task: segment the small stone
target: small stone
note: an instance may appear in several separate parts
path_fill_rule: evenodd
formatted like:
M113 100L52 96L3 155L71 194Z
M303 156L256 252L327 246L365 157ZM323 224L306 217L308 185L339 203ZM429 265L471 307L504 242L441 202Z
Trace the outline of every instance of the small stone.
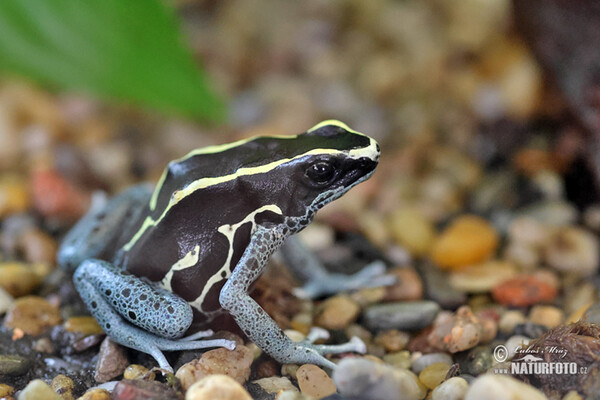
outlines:
M450 285L449 280L448 273L428 263L423 263L421 267L425 284L427 298L436 302L442 309L455 309L468 302L466 293L457 290Z
M584 310L583 314L581 319L589 323L600 325L600 303L597 302L592 304Z
M453 314L444 311L439 314L434 322L433 331L428 335L429 343L434 347L454 353L472 348L480 342L482 334L482 326L480 321L472 312L468 306L462 306Z
M180 396L171 388L165 384L156 381L138 380L123 380L117 383L112 393L112 400L139 400L180 400Z
M109 391L105 389L96 388L91 389L84 393L85 394L77 399L78 400L111 400L111 396Z
M23 258L30 263L40 263L50 265L54 265L56 261L56 254L58 247L57 242L50 235L38 228L33 228L25 231L19 238L19 246L23 253Z
M378 303L382 301L386 295L386 291L387 287L381 287L366 288L360 289L350 294L351 299L358 303L361 308ZM391 273L388 269L387 274Z
M398 331L397 329L393 329L380 332L375 338L374 342L383 346L387 352L396 352L404 349L408 343L410 339L410 335L406 332Z
M430 301L416 301L414 302L402 302L376 305L366 308L363 313L365 324L371 330L393 329L404 330L419 330L431 324L441 308L437 303Z
M514 335L507 340L504 345L508 351L508 360L515 355L520 348L526 348L531 340L530 338L525 336L519 335Z
M515 218L510 224L508 233L509 237L512 242L520 243L529 247L538 248L542 246L547 242L548 238L552 233L553 229L545 224L527 216Z
M397 282L392 285L384 287L385 295L383 300L387 302L419 300L423 298L423 283L421 278L414 268L399 267L388 270L387 273L396 277Z
M74 384L71 378L61 374L58 374L52 381L50 387L57 393L61 396L63 400L73 400L73 396L72 392L74 388Z
M477 346L469 351L465 357L465 361L460 364L462 372L475 376L477 376L489 370L492 366L495 360L494 359L491 351L488 346Z
M450 285L457 290L468 293L483 293L491 291L494 287L510 278L514 277L517 273L516 267L511 263L504 261L490 261L485 263L468 267L460 271L454 272L449 275L450 281Z
M472 215L465 215L455 219L441 234L436 240L431 251L431 257L435 264L444 269L458 270L470 265L480 263L490 258L496 250L499 240L498 235L490 223L479 217Z
M468 382L464 378L458 377L453 377L443 382L433 390L431 398L434 400L463 400L469 386Z
M69 332L78 332L84 335L99 334L103 332L102 329L97 322L94 317L88 316L78 316L76 317L70 317L65 323L65 329Z
M333 379L340 393L344 396L350 398L377 400L419 400L425 397L427 390L419 381L416 375L410 371L391 367L384 364L375 363L362 358L344 358L333 372Z
M297 392L299 391L297 387L293 385L289 378L285 377L269 377L253 381L253 383L257 384L264 390L269 394L274 393L278 393L284 391L290 391Z
M312 364L304 364L298 369L296 373L298 384L302 393L308 396L314 397L316 399L320 399L336 392L336 386L331 378L327 374L327 373L317 366Z
M518 242L511 242L504 248L504 256L506 260L512 262L526 270L530 270L536 268L540 263L541 257L540 252L537 248Z
M10 329L20 328L24 333L31 335L39 335L47 328L59 324L61 320L60 314L58 308L41 297L33 296L28 296L17 299L9 310L4 321L4 326Z
M504 334L513 334L515 327L519 324L526 323L526 318L522 312L514 310L508 310L503 313L500 319L498 327L500 331Z
M148 375L149 371L148 368L138 364L131 364L124 370L123 375L124 379L132 380L137 379L142 379L148 377L148 380L154 380L155 374L153 372Z
M583 229L576 227L563 227L550 237L545 248L545 259L548 265L559 271L573 273L584 276L590 275L594 273L598 270L598 262L599 258L598 241L594 235Z
M399 244L408 250L414 257L420 257L428 253L435 237L435 230L432 222L426 218L418 209L408 208L399 208L389 217L388 224L391 235L396 241Z
M547 332L549 328L545 326L540 324L536 324L530 321L525 322L527 323L522 324L518 324L515 328L514 335L520 335L525 336L531 338L536 338L542 335Z
M329 329L343 329L356 320L360 312L360 308L358 304L347 295L337 295L326 300L320 307L315 318L315 323L319 326Z
M178 369L175 375L181 382L184 389L188 389L195 383L210 375L216 374L225 375L240 383L244 383L250 377L250 368L254 359L252 350L246 346L242 345L237 345L234 351L223 348L216 349L205 352L200 359L195 359L185 364Z
M31 293L38 287L41 282L40 278L32 267L27 264L16 262L6 262L4 263L0 263L0 286L12 296L19 297L27 295Z
M279 375L280 364L274 360L270 358L265 358L257 359L255 358L256 361L253 365L253 375L255 379L258 379L272 377Z
M429 389L433 389L439 385L445 378L450 368L449 364L443 363L435 363L425 368L419 375L419 379L421 383Z
M106 337L100 347L94 377L97 382L102 383L107 382L123 373L125 369L129 364L127 357L123 348L119 345Z
M555 327L559 325L563 322L564 318L564 314L562 310L554 306L550 306L536 305L530 311L529 316L529 320L533 323L542 325L547 327L550 329Z
M437 363L444 363L449 366L453 364L452 357L446 353L431 353L422 355L414 360L412 364L411 368L414 373L419 374L426 368L431 365Z
M185 396L185 400L213 400L217 399L222 400L252 400L252 398L248 392L236 381L229 376L221 375L209 375L192 385L187 391Z
M18 376L23 375L27 373L32 364L32 360L26 357L21 356L17 355L0 355L0 375L14 376Z
M394 353L387 354L383 357L383 361L388 364L396 368L405 369L409 369L411 366L411 356L409 351L404 350Z
M14 302L14 298L5 290L1 287L0 288L0 315L4 314L5 313L10 309Z
M534 305L540 303L551 303L555 298L557 294L557 288L547 282L541 280L538 276L523 274L502 283L495 287L492 291L492 295L495 301L501 304L514 307L524 307Z
M20 393L17 400L38 400L42 399L47 400L62 400L61 396L55 392L52 388L40 379L35 379L28 383L28 384Z
M31 190L34 204L37 210L45 217L63 219L71 221L75 220L82 216L88 208L90 197L65 179L64 177L54 170L43 169L33 170L31 181Z
M2 398L10 396L13 394L15 389L11 386L6 384L1 383L3 384L0 384L0 398Z
M564 400L583 400L583 397L575 390L571 390L561 399Z
M0 217L3 218L10 214L20 213L26 211L29 206L30 200L28 189L26 185L26 180L20 177L12 175L4 175L0 181Z
M42 337L34 342L33 347L34 350L41 353L45 353L50 354L54 353L56 349L55 348L52 342L49 338L45 337Z
M481 376L474 380L471 384L465 396L464 400L505 400L509 399L514 400L547 400L546 396L541 392L530 385L528 385L512 377L499 375L490 374Z

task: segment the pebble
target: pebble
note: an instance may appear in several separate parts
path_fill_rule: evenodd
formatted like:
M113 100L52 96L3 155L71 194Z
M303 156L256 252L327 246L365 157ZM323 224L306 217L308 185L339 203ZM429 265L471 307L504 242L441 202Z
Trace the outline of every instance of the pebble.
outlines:
M560 309L554 306L536 305L530 311L528 319L533 323L545 326L550 329L555 327L559 325L563 322L565 317L564 312Z
M312 364L305 364L300 366L296 373L298 383L301 393L316 399L321 399L336 392L336 386L331 378L327 374L326 372L317 366Z
M458 377L453 377L443 382L433 390L431 397L432 400L463 400L469 387L468 382L464 378Z
M411 366L411 355L409 351L405 350L394 353L387 354L383 356L383 361L388 364L396 368L405 369L409 369Z
M463 292L457 290L450 285L449 280L448 273L428 263L421 264L421 266L423 273L427 297L435 302L445 309L456 309L467 302L467 295Z
M482 326L480 321L472 312L468 306L462 306L453 314L446 311L439 313L434 323L433 329L428 338L430 344L436 348L454 353L466 350L475 346L480 342L482 334Z
M101 383L107 382L123 373L125 369L129 364L127 356L123 347L106 337L100 346L94 376L95 381Z
M60 374L53 378L50 387L57 393L61 396L63 400L73 400L73 396L72 392L74 388L74 384L72 379L62 374Z
M536 220L544 224L557 227L574 224L578 218L578 211L572 204L559 200L557 201L551 200L547 201L541 202L520 210L520 214Z
M30 294L38 287L41 282L40 278L36 273L32 266L28 264L17 262L5 262L0 264L0 286L12 296L17 297L21 297Z
M408 343L410 339L410 335L408 333L400 331L396 329L386 330L378 333L374 340L374 343L379 344L383 346L387 352L397 352L404 349Z
M84 393L85 394L76 400L112 400L111 397L110 393L108 390L99 388L93 388Z
M140 379L144 378L148 375L148 380L154 380L155 374L154 372L148 374L149 372L148 368L138 364L132 364L128 365L123 373L124 380L125 379L131 380L136 379Z
M465 373L472 375L477 376L487 371L493 366L494 360L492 352L488 346L477 346L469 351L465 358L465 362L461 363L461 370Z
M389 217L388 224L389 230L391 235L397 243L407 249L410 254L415 257L420 257L426 255L429 251L432 244L435 238L435 230L432 222L429 220L417 209L405 207L406 208L400 208L393 212Z
M38 228L33 228L25 231L19 238L19 246L23 254L23 258L30 263L41 263L50 265L54 265L56 261L56 254L58 247L57 242L50 235Z
M584 276L588 276L593 274L598 270L599 260L599 256L598 241L595 235L581 228L568 226L560 229L553 235L550 238L546 244L544 256L548 265L561 272L568 272Z
M102 329L97 322L94 317L88 316L78 316L76 317L71 317L64 323L65 329L69 332L78 332L86 335L99 334L103 332Z
M0 398L3 398L11 396L14 392L15 388L11 386L3 383L0 383Z
M596 302L591 305L585 309L582 315L582 320L584 320L589 323L592 323L600 325L600 303Z
M360 313L360 305L347 295L337 295L324 301L319 308L315 320L316 325L329 329L343 329L355 321Z
M532 386L524 383L512 377L499 375L488 374L477 378L471 384L463 400L547 400L546 396L541 392Z
M551 303L555 298L557 294L557 288L549 283L541 280L538 276L523 274L508 280L500 284L493 288L492 293L494 300L503 305L515 307L525 307L541 303Z
M506 310L501 316L498 326L500 331L504 334L511 334L514 332L515 328L518 324L526 323L526 317L522 312L515 310Z
M437 303L430 301L415 301L413 302L401 302L386 304L379 304L366 308L363 313L364 322L367 327L372 330L394 329L403 330L418 330L430 325L441 308Z
M4 326L10 329L20 328L25 333L31 335L39 335L47 328L59 324L61 319L58 307L51 304L46 300L40 297L34 296L26 296L16 300L8 311L4 321Z
M531 338L536 338L542 335L550 329L544 325L532 323L531 321L527 321L527 322L523 324L519 324L515 326L514 335L520 335L525 336Z
M29 206L30 200L28 189L26 185L27 180L21 177L13 175L5 175L0 180L0 218L4 218L10 214L20 213L26 211Z
M194 383L187 391L185 396L185 400L252 400L252 398L248 392L235 380L228 376L215 374L207 376L199 381Z
M19 376L27 373L32 364L32 360L26 357L18 355L10 355L2 354L0 357L0 375L13 376Z
M514 219L510 224L508 230L508 235L511 241L522 244L529 247L538 248L544 245L553 231L553 229L544 223L532 218L526 216L522 216Z
M178 369L175 375L181 382L182 386L186 389L207 376L215 374L226 375L242 385L250 376L250 368L254 358L253 352L249 347L238 344L233 351L223 348L216 349L205 352L200 359L195 359L185 364Z
M419 300L423 298L423 283L421 278L414 268L399 267L389 269L386 273L396 277L397 281L392 285L382 288L385 292L383 300L387 302L404 301Z
M14 298L5 290L1 287L0 288L0 315L1 315L7 312L11 307L14 302Z
M519 335L514 335L507 340L504 345L508 351L508 360L516 354L516 350L527 346L531 340L530 338L525 336Z
M90 199L88 195L72 184L56 171L48 169L38 169L33 171L31 179L31 189L33 202L37 210L45 217L73 221L79 218L87 211Z
M259 385L263 390L270 394L273 393L278 393L284 391L290 391L297 392L299 391L297 387L293 385L289 378L285 377L278 377L274 376L272 377L264 378L252 381L252 383Z
M345 397L375 400L419 400L425 397L427 390L419 381L416 375L408 370L391 367L359 358L344 358L333 372L333 379L340 393Z
M431 353L422 355L414 360L411 367L412 371L417 374L420 374L424 369L433 364L440 363L444 363L450 366L453 362L452 357L446 353Z
M380 287L364 288L358 290L350 294L351 299L357 303L361 308L381 302L384 298L386 294L386 287ZM389 271L385 273L389 274Z
M513 277L517 274L517 269L512 263L505 261L490 261L485 263L468 267L460 271L449 273L449 279L450 285L457 290L468 293L485 293L490 291L496 286L506 280Z
M165 400L180 400L180 396L175 391L165 384L157 381L141 380L122 380L117 383L112 392L112 400Z
M63 400L60 395L55 392L52 388L40 379L35 379L28 383L26 387L19 393L18 400L38 400L42 399L47 400Z
M432 364L425 368L419 375L419 379L421 383L429 389L433 389L439 385L445 378L450 368L448 364L442 362Z
M489 222L479 217L472 215L466 215L455 218L450 225L442 232L433 245L431 252L431 258L435 264L444 269L459 270L467 266L483 262L490 258L495 252L499 242L498 234Z

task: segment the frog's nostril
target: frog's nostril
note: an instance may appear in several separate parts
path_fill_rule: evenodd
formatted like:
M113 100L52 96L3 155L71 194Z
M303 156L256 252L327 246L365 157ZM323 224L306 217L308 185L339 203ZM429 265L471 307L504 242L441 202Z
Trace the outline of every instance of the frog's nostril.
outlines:
M376 144L376 150L379 154L381 150L380 151L380 147L379 144Z

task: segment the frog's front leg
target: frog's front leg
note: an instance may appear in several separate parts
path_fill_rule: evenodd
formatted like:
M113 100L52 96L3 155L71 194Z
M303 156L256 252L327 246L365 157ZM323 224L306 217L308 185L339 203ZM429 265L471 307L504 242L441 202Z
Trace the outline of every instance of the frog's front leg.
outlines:
M173 371L161 351L174 351L215 347L235 348L235 342L222 339L210 340L193 340L179 339L189 327L193 318L191 307L183 299L168 291L148 283L137 277L123 271L112 264L101 260L91 259L83 262L77 269L73 277L77 290L90 311L111 339L123 345L152 355L162 369ZM203 336L196 334L195 338Z
M282 255L286 263L293 271L296 276L305 282L303 286L294 292L298 297L305 298L316 298L325 295L333 294L344 291L355 290L360 288L392 285L397 281L394 276L385 274L386 269L383 261L376 261L366 266L356 273L351 275L328 272L314 254L304 247L297 237L293 236L287 239L281 250Z
M271 254L283 243L285 237L277 228L269 229L259 226L253 235L249 245L220 293L220 305L231 314L238 325L254 343L278 361L282 363L312 363L331 368L335 367L334 363L325 358L323 354L355 351L356 352L365 352L365 344L355 337L348 343L340 345L314 345L307 341L296 343L291 341L277 325L273 319L249 296L248 291L251 285L260 275L263 271Z

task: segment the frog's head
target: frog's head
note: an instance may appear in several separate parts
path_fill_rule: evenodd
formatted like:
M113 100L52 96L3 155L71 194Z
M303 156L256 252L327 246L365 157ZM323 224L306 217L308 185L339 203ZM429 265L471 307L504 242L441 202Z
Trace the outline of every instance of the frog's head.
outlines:
M250 214L264 209L274 211L272 218L259 218L268 222L281 222L281 217L296 217L308 221L316 211L328 203L338 198L354 186L370 177L376 168L381 150L374 139L352 130L346 125L337 121L324 121L306 132L295 136L256 137L233 143L194 150L184 157L169 164L150 202L150 209L157 217L178 208L206 210L213 208L219 216L229 215L232 221L241 220Z

